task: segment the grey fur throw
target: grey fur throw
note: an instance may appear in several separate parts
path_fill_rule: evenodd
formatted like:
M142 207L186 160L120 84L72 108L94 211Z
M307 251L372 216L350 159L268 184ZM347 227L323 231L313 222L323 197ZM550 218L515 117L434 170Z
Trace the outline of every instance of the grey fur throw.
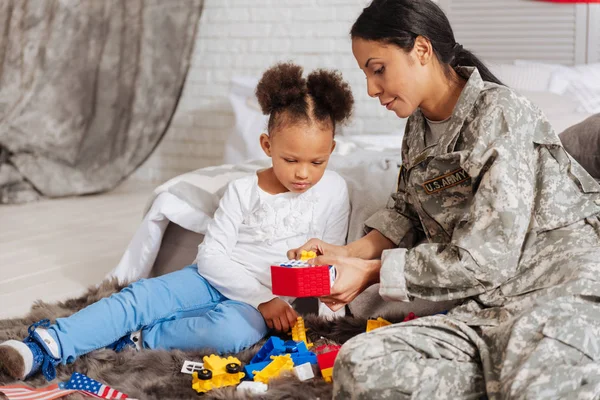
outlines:
M103 349L91 353L66 366L59 366L57 370L57 381L67 380L73 372L79 372L87 375L125 393L132 398L164 400L173 399L198 399L197 393L191 389L191 375L180 373L184 360L201 361L203 356L211 354L210 350L186 351L169 351L147 350L138 352L129 349L119 353ZM10 339L22 339L27 336L27 327L33 322L47 318L51 320L69 315L88 305L121 289L115 281L105 281L97 288L91 288L82 297L54 304L39 302L34 305L30 313L23 318L0 320L0 342ZM206 399L259 399L263 400L278 399L330 399L332 386L321 379L316 368L315 378L302 383L290 374L269 383L269 391L262 395L247 395L236 392L234 387L213 390L202 397ZM309 314L305 319L309 337L317 345L328 343L342 343L365 330L366 320L348 317L330 321ZM244 363L248 362L263 344L259 343L253 347L235 355ZM34 387L41 387L49 385L41 375L24 383ZM13 384L9 377L0 373L0 385ZM80 394L69 395L66 399L84 399Z

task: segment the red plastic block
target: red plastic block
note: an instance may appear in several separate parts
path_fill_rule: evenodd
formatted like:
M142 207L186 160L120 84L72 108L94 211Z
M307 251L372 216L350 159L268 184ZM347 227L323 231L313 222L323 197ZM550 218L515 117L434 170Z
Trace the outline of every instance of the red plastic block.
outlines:
M299 267L271 266L272 293L279 296L304 297L318 297L330 294L330 287L331 283L330 276L330 266L323 266Z
M339 352L339 348L335 349L335 350L320 354L317 355L317 362L319 366L320 369L323 370L328 368L332 368L334 366L335 360Z

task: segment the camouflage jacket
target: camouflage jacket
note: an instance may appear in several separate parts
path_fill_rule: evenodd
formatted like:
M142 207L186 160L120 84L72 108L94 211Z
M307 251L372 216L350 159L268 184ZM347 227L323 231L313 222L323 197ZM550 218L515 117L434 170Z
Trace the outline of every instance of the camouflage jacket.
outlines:
M399 246L383 252L382 259L380 294L388 300L409 301L413 297L436 301L468 298L477 296L480 303L500 306L506 298L561 284L573 279L562 271L559 242L561 236L578 237L574 232L583 221L600 213L600 186L564 150L558 137L541 111L528 100L506 87L483 81L476 68L464 68L464 75L470 76L454 110L447 131L437 144L425 147L426 120L419 109L408 120L402 148L402 160L397 189L387 207L366 220L367 228L376 229ZM595 238L591 246L600 260L600 242ZM566 233L559 235L547 234L566 228ZM575 239L568 244L577 247L578 243Z

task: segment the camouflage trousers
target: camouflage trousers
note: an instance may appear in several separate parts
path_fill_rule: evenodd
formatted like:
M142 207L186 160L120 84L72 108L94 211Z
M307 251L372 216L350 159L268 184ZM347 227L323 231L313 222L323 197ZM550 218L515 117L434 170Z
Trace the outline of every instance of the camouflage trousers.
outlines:
M600 298L593 296L564 296L544 303L538 302L516 316L495 326L472 327L454 318L439 315L427 317L378 329L353 338L342 347L334 366L334 399L493 399L600 399Z

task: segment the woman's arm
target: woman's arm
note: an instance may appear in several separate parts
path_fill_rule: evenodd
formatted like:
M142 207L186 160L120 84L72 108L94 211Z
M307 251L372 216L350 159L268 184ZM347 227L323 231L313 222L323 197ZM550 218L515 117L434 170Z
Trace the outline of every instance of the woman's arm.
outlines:
M373 229L366 235L360 239L350 243L345 246L347 250L347 256L367 260L371 260L380 259L383 251L389 249L396 248L395 243L390 240L377 230Z

